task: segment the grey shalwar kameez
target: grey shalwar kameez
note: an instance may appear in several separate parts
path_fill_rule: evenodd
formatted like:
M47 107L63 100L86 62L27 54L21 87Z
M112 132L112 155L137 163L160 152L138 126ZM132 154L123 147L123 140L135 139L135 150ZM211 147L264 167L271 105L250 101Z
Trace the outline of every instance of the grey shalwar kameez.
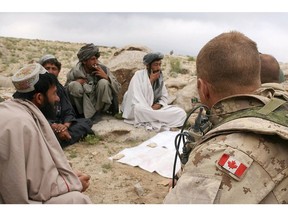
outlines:
M84 114L85 118L90 118L98 111L107 111L112 104L118 107L118 103L117 96L120 89L120 84L114 76L105 65L98 65L106 72L110 80L100 79L94 75L86 73L86 72L82 63L78 62L76 66L70 70L70 71L67 75L67 80L66 84L68 88L68 91L75 106L79 114ZM89 80L85 84L81 85L78 81L74 81L80 78Z

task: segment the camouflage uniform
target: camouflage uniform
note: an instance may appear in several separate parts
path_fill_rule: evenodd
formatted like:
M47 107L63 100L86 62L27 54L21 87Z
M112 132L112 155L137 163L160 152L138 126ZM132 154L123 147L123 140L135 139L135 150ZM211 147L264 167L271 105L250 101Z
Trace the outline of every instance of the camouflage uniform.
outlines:
M178 181L176 186L170 191L164 200L164 203L260 203L288 203L288 166L288 114L287 102L282 100L277 106L272 107L267 105L275 95L275 90L262 88L257 92L261 95L240 95L224 99L213 106L210 120L213 124L213 129L206 133L189 156L189 160L183 169L182 174ZM274 115L275 111L280 109L281 106L280 118L281 124L260 117L270 114ZM228 157L230 164L227 169L221 162L224 156ZM259 116L255 117L248 110L256 109ZM279 118L277 116L273 116L272 119ZM240 171L240 166L245 168ZM238 171L233 174L233 169ZM238 114L242 112L248 112L244 114ZM281 98L281 93L277 95ZM242 117L234 117L238 115Z

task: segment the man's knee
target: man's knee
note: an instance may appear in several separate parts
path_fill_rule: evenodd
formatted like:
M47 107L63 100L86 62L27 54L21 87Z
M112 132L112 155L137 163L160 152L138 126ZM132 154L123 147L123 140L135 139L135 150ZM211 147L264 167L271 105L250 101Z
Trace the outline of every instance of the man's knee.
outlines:
M111 85L110 82L108 80L104 79L100 79L97 84L97 88L100 89L105 89L109 87L109 90Z
M78 82L76 81L74 81L68 84L68 91L71 96L76 97L83 97L84 90L82 85Z

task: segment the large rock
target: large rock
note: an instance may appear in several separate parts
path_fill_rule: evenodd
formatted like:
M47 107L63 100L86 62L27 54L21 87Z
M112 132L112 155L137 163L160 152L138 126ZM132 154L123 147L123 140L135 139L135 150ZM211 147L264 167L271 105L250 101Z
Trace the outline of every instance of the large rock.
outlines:
M117 139L118 142L142 142L152 137L158 133L154 131L150 131L144 130L146 129L142 127L136 128L132 125L125 123L124 124L124 120L115 119L114 117L108 116L104 116L101 121L93 125L92 129L96 135L104 138L107 140L113 140Z
M108 62L107 65L110 70L115 76L121 85L122 86L119 94L118 97L119 104L121 104L123 99L123 96L127 90L131 79L136 71L140 69L144 68L143 62L143 58L147 53L151 51L149 48L142 46L134 45L130 45L123 48L116 50Z
M143 59L144 55L152 51L148 48L144 46L136 45L129 45L122 48L116 50L109 60L107 65L112 72L120 69L124 69L131 70L131 71L140 69L144 67L143 63Z
M192 104L191 99L195 97L199 99L199 95L197 89L197 81L196 77L192 77L194 78L182 89L178 91L176 95L176 99L174 102L174 104L176 104L183 108L186 112L188 112L193 108Z
M123 100L123 97L128 88L130 81L132 78L134 74L137 70L136 69L132 70L126 69L121 68L123 69L118 69L112 72L115 76L121 85L121 87L120 91L118 95L118 100L119 104L121 104Z

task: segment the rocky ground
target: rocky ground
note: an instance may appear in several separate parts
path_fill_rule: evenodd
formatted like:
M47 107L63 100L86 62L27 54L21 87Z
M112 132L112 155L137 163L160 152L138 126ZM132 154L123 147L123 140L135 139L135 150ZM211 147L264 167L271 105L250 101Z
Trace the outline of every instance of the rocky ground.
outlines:
M93 126L93 129L97 135L96 137L88 137L83 141L66 148L65 152L74 169L80 170L91 175L91 184L85 193L90 196L94 203L117 204L161 204L168 191L168 183L169 179L163 177L156 173L151 173L138 167L134 167L120 163L115 160L110 160L109 157L113 156L125 148L136 146L155 135L155 132L148 132L141 128L137 129L131 126L126 124L122 121L110 116L104 116L102 120Z

